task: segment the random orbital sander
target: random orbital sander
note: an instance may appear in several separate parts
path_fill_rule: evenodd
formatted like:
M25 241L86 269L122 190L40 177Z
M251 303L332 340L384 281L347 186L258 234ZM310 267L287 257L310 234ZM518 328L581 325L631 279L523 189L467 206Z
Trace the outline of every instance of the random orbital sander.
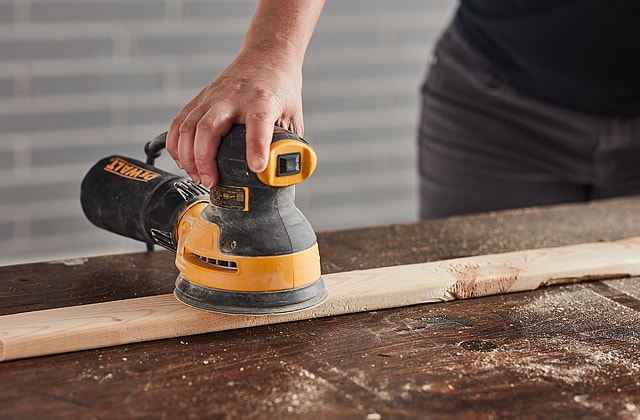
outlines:
M81 184L81 202L86 217L96 226L127 237L145 242L151 247L155 244L176 252L175 262L179 272L173 293L181 302L199 309L227 313L256 315L291 312L310 308L323 302L328 297L320 271L320 261L315 232L308 221L294 204L295 185L309 177L314 171L317 161L315 153L306 141L290 131L275 126L268 165L264 172L254 173L248 169L246 158L246 130L244 125L235 125L221 140L216 159L220 182L211 192L187 178L166 172L154 166L154 162L166 144L166 132L145 145L146 162L115 155L102 159L88 171Z

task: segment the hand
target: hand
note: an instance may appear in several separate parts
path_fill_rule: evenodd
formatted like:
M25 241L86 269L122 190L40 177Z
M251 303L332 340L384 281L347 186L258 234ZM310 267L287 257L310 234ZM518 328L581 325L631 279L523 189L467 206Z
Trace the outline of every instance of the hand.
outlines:
M180 111L171 124L167 137L167 151L181 168L196 182L211 190L218 182L218 174L215 159L221 137L227 133L233 124L246 124L247 160L250 170L257 173L263 171L267 165L274 124L290 130L301 136L304 132L301 92L302 88L302 71L299 62L278 51L258 51L245 49L241 51L234 61Z

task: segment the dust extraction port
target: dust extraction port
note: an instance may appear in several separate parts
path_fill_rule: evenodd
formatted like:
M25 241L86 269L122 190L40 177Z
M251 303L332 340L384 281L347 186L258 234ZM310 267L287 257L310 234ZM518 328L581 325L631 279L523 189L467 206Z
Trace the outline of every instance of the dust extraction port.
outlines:
M216 267L234 271L237 271L237 263L233 261L217 259L207 257L195 254L192 254L195 258L205 263Z

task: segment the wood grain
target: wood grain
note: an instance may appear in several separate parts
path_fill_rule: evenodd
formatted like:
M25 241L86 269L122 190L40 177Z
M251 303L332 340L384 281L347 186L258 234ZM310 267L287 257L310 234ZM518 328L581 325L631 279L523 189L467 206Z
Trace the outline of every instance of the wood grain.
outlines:
M167 338L191 335L380 309L530 290L546 285L575 282L583 280L626 277L640 275L640 236L612 242L599 242L568 246L453 259L449 260L330 274L324 276L330 297L324 304L306 311L280 315L258 316L244 316L210 313L187 307L175 300L172 295L162 295L7 315L0 317L0 360L9 360Z

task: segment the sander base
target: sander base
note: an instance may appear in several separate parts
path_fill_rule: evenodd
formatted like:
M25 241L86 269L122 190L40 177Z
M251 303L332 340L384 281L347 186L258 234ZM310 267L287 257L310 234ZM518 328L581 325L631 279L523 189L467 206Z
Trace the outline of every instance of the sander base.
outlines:
M274 291L250 292L239 292L209 287L194 283L186 279L179 274L176 280L174 294L177 299L183 303L194 308L209 311L232 314L261 315L288 313L308 309L323 303L327 298L328 294L321 276L312 283L298 288Z

